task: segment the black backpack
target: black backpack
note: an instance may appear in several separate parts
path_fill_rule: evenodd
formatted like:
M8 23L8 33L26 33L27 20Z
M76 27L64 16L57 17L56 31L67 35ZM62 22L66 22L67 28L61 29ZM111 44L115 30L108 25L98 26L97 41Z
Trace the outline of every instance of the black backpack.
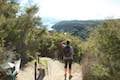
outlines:
M67 57L71 57L72 53L71 51L71 47L69 46L65 46L64 49L64 56Z

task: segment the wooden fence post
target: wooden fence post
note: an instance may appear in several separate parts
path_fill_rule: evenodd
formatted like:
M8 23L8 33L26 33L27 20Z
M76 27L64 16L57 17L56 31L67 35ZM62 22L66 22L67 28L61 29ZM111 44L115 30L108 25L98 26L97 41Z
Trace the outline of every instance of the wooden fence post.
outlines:
M38 65L39 63L40 59L39 61L39 55L38 58Z
M35 73L34 74L35 80L37 80L37 62L35 62L35 66L34 70L35 68Z

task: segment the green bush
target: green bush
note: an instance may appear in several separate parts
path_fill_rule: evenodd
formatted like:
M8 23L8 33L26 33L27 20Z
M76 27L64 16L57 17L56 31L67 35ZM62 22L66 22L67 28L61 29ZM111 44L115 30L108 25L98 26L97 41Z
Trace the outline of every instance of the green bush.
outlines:
M91 34L87 44L88 46L87 51L89 51L89 53L93 53L93 55L95 55L100 65L97 66L96 65L96 69L93 69L92 73L89 74L94 74L94 78L93 76L91 80L97 80L98 77L98 80L118 80L120 79L119 74L120 76L120 63L119 65L120 59L120 53L119 55L120 49L120 21L118 20L106 20L99 28L95 29L96 30L92 33ZM103 69L102 66L99 66L102 65L105 67ZM103 77L106 76L106 78ZM107 74L108 76L105 75ZM85 79L88 80L90 79ZM109 71L106 71L107 70Z

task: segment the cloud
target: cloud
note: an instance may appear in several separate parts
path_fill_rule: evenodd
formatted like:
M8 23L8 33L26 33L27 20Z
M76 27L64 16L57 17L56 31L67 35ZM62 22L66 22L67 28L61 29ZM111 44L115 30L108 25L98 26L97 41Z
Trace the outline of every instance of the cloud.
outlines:
M61 19L79 19L83 20L90 19L103 19L109 17L113 17L115 18L120 17L120 10L119 12L120 6L120 1L118 0L34 0L33 2L39 5L40 5L40 10L38 14L39 15L42 17L51 17ZM25 1L21 3L25 3L28 1L26 0L22 0Z
M22 5L28 3L28 0L19 0L20 4Z

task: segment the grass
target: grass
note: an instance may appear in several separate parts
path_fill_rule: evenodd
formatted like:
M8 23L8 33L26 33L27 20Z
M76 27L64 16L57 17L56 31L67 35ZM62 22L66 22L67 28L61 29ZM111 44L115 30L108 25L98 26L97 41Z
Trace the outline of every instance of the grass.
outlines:
M40 59L39 62L40 66L41 66L46 69L48 68L48 60L46 60Z

